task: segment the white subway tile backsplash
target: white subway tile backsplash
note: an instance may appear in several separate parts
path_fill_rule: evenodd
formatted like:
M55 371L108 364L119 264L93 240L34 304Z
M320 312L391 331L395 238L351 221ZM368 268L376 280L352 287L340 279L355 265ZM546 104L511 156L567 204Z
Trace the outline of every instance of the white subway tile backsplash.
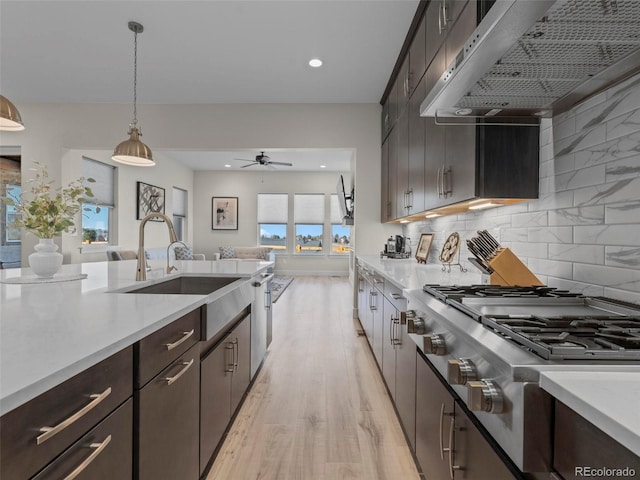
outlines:
M550 121L545 128L541 121L540 130L540 147L542 148L553 144L554 135L553 134L553 130Z
M553 129L553 141L556 142L570 137L576 133L576 127L575 116L561 115L562 116L557 116L552 119ZM541 145L546 145L546 143L541 143Z
M609 140L613 140L621 137L625 137L637 133L640 129L640 110L636 111L628 112L627 113L613 119L606 123L607 128L606 139Z
M575 153L575 168L577 169L601 163L606 163L618 159L636 155L640 152L640 134L633 134L626 137L617 138Z
M606 164L606 178L605 182L611 182L627 178L635 178L640 176L640 155L635 155L623 159L610 162Z
M622 246L633 246L638 244L638 238L640 238L640 224L630 224L626 225L609 225L577 226L573 227L575 244L613 245Z
M537 275L541 275L552 276L558 278L573 279L573 263L568 261L555 261L543 259L529 258L527 262L528 268Z
M627 302L638 304L640 304L640 293L636 292L631 292L626 290L622 290L613 288L604 288L604 292L602 296Z
M603 266L598 266L576 263L574 266L574 280L597 285L635 292L640 292L640 270Z
M525 258L523 257L529 258L534 257L532 258L548 259L548 244L546 243L513 242L511 242L508 246L518 257Z
M556 174L566 173L575 169L575 160L576 154L571 153L564 155L555 157L554 162L554 170Z
M604 287L565 279L560 278L548 277L547 285L555 288L577 292L590 296L603 296L605 291Z
M494 236L501 242L528 242L528 228L502 228L500 231L500 236L498 237Z
M605 165L601 164L558 175L555 178L555 183L556 191L573 190L582 187L604 184L605 180Z
M591 205L598 204L623 203L633 202L638 199L638 193L640 186L640 177L635 178L629 178L618 181L590 187L580 188L574 191L574 202L575 206Z
M548 226L579 225L600 224L604 223L605 213L605 208L602 204L597 206L574 207L572 208L552 210L548 212Z
M547 217L548 211L537 211L539 212L525 213L512 215L511 220L512 218L511 225L514 227L521 227L544 226L548 226Z
M640 201L635 201L637 202L624 203L605 206L605 224L616 224L620 223L624 224L633 223L640 223Z
M636 246L630 247L607 246L605 249L605 265L615 266L638 269L640 268L640 247Z
M542 227L538 228L534 227L528 229L528 242L534 242L559 243L573 243L573 228L568 226L558 226L556 227Z
M584 100L577 105L571 109L570 114L573 116L578 116L582 114L607 101L607 92L605 91Z
M556 260L566 262L576 262L603 265L605 264L605 247L601 245L585 245L563 244L548 244L548 256L549 260Z
M564 155L568 153L576 152L586 150L602 143L606 140L606 124L600 124L588 130L579 132L567 138L554 142L554 151L555 155Z
M565 191L542 196L537 200L531 201L529 205L529 211L533 211L552 210L562 208L574 207L574 193L571 191Z

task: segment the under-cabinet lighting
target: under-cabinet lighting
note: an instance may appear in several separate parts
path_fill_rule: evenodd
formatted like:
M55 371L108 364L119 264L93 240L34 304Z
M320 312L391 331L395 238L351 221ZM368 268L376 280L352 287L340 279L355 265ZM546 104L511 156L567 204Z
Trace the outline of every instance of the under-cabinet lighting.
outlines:
M229 164L225 164L224 167L227 168L231 168L231 165Z
M314 68L317 68L323 65L323 61L317 58L316 58L309 60L309 65Z
M500 204L489 202L485 202L487 203L481 203L473 205L470 205L468 208L471 210L479 210L494 207L501 205Z
M435 213L434 213L429 213L425 215L425 218L429 219L431 218L435 218L443 215Z

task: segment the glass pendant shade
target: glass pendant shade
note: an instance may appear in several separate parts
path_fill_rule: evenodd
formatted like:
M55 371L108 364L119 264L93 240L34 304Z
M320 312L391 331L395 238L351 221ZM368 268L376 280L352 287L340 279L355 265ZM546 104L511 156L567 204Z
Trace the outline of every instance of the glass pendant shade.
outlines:
M125 164L135 166L153 166L156 164L152 157L152 153L148 146L139 140L140 133L137 127L131 127L130 132L130 138L120 143L115 149L112 158L115 161Z
M0 94L0 130L9 131L20 131L25 129L19 112L13 103Z

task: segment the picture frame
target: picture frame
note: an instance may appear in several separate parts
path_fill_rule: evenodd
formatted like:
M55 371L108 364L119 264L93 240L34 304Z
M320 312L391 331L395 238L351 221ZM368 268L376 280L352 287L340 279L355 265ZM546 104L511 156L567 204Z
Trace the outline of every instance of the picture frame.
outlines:
M151 213L165 213L165 190L164 188L138 181L137 184L137 209L136 213L138 221L142 219L147 215ZM152 221L163 221L159 219L152 219Z
M433 233L422 233L417 247L415 257L418 263L426 263L430 247L433 240Z
M238 230L238 197L212 197L212 230Z

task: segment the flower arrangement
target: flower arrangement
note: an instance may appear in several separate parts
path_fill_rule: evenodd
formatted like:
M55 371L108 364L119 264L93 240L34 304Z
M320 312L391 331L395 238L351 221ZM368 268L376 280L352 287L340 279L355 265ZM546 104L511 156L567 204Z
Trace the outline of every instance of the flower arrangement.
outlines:
M23 227L42 239L52 238L64 232L68 232L70 228L74 226L74 219L76 215L82 208L81 203L88 197L93 197L92 190L83 183L96 181L91 178L86 179L82 177L70 183L65 187L54 188L48 174L46 166L36 162L32 170L36 172L35 177L27 182L34 184L30 187L34 198L29 201L17 201L8 197L3 197L3 201L10 205L14 206L19 216L12 226Z

